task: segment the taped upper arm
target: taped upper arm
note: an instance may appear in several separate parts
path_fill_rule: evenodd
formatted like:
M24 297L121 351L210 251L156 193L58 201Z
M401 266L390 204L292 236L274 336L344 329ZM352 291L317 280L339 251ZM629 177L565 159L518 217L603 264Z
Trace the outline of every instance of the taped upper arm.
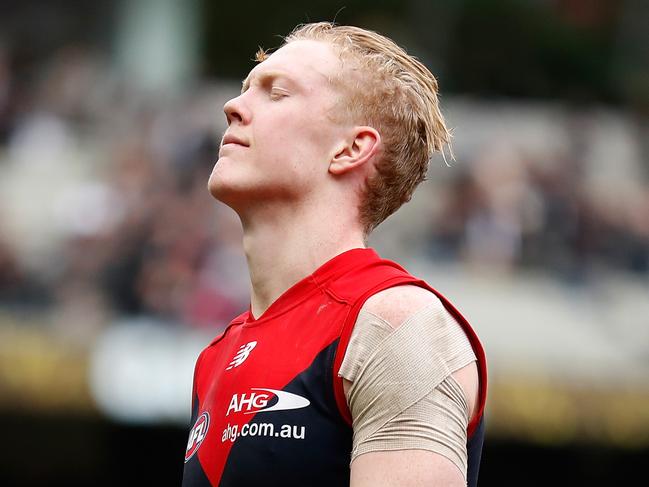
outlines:
M361 309L376 315L388 322L392 327L396 329L415 313L434 302L439 302L439 298L427 289L414 285L403 285L389 288L379 292L368 298ZM469 411L469 421L473 419L477 411L479 387L479 377L477 364L474 362L452 373L452 377L461 385L465 395ZM343 380L343 387L347 395L351 385L350 381Z
M402 449L391 451L378 451L372 446L364 449L365 453L356 454L351 466L351 487L406 485L418 486L451 485L465 485L464 476L458 468L458 462L449 460L454 456L431 450L430 443L425 446L414 441L411 449ZM381 318L377 326L384 327L384 333L390 333L388 328L397 329L414 315L426 308L430 317L430 310L436 310L434 316L446 321L450 327L460 326L445 309L437 296L425 289L415 286L401 286L385 290L371 297L365 304L361 312L366 316L371 314ZM461 387L467 400L465 406L472 415L477 402L478 378L476 363L472 363L455 371L452 376ZM346 397L350 398L351 381L343 379ZM362 339L359 343L368 346L373 340ZM348 367L346 375L353 379L353 375ZM397 433L396 438L406 438L403 434ZM377 337L384 336L377 332Z

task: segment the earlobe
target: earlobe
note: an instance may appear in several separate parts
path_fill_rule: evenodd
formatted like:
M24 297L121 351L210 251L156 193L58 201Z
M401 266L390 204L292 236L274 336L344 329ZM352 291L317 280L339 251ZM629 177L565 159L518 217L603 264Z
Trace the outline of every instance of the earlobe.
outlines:
M341 145L339 150L330 161L329 170L330 174L340 175L359 167L371 160L373 156L377 153L380 145L380 135L377 130L372 127L366 126L356 127L351 137Z

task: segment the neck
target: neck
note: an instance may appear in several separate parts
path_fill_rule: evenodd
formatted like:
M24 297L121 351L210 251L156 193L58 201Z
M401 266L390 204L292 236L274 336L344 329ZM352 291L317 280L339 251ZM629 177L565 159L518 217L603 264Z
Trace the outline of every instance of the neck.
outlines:
M288 211L271 214L258 214L253 218L242 218L243 228L243 245L249 268L251 284L251 310L254 317L258 318L282 294L293 285L313 272L324 263L339 254L351 249L365 247L362 231L351 218L347 221L341 220L341 214L312 214L292 208Z

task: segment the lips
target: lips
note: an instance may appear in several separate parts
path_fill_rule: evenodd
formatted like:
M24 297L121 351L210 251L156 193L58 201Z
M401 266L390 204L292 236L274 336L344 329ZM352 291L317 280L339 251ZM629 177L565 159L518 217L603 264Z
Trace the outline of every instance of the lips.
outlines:
M243 139L231 134L226 134L223 138L222 142L222 146L224 146L230 144L239 145L245 147L249 147L249 144Z

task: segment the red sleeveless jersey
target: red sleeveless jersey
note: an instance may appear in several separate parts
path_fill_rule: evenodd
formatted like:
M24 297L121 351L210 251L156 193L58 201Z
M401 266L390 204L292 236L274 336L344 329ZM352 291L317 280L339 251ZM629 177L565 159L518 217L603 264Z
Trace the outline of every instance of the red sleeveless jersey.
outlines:
M479 412L468 428L468 486L476 485L484 431L482 418L486 397L487 374L484 351L476 335L462 315L441 295L424 282L412 276L396 263L382 259L371 249L353 249L338 255L286 291L256 320L249 311L234 319L222 335L215 339L198 357L194 375L191 428L185 458L183 487L223 486L236 487L259 485L289 487L294 486L325 487L349 485L349 467L352 439L351 417L346 402L339 370L357 316L364 302L373 294L393 286L411 284L423 287L436 294L465 330L477 357L480 377Z

